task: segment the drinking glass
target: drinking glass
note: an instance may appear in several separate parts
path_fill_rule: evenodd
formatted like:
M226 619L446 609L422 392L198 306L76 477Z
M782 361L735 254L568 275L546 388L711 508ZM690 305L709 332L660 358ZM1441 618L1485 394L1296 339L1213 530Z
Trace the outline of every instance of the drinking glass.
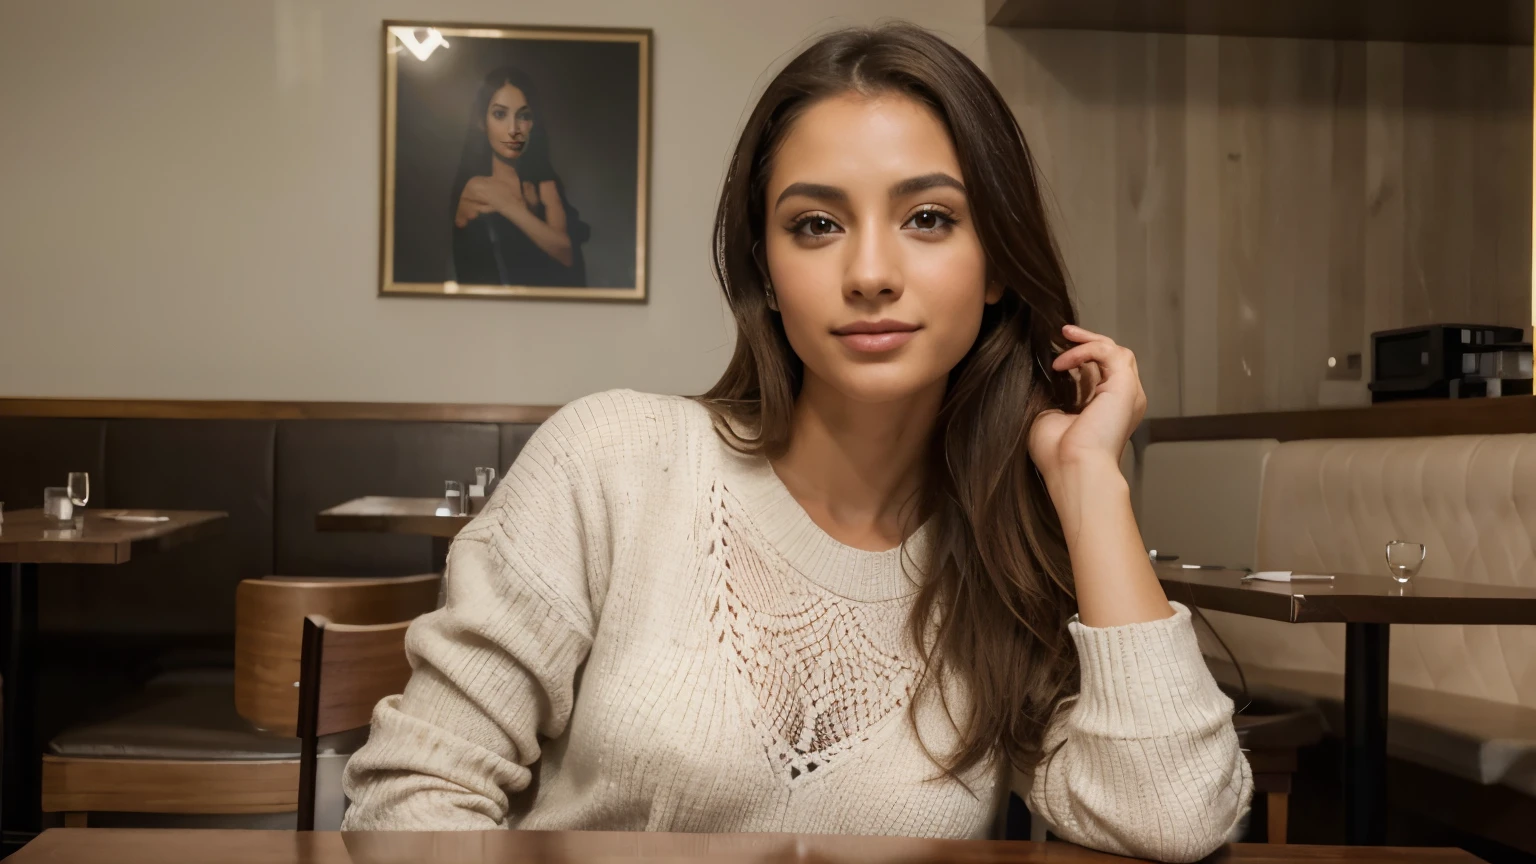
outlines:
M1419 570L1427 555L1427 548L1421 544L1395 540L1386 544L1385 551L1386 562L1393 580L1406 585Z
M75 507L82 508L86 506L89 500L90 489L89 484L89 476L87 472L70 472L68 476L67 487L69 498Z
M494 468L486 467L477 467L475 470L475 485L481 488L482 494L488 496L490 493L496 477L496 472Z
M468 499L468 512L472 514L478 514L491 493L493 482L495 478L495 470L487 467L476 467L474 471L474 479L467 491Z
M445 481L444 505L437 509L437 515L455 516L467 514L467 503L464 484L459 481Z
M73 523L73 506L66 487L45 487L43 497L43 509L45 517L55 523Z

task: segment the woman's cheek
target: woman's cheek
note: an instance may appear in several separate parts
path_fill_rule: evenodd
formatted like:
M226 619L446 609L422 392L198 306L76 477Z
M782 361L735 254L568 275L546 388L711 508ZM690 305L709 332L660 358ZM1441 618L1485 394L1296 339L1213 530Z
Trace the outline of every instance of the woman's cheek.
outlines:
M799 297L792 293L787 297L780 291L779 296L780 313L790 345L798 357L815 371L825 372L823 359L828 347L818 336L817 329L813 322L818 319L816 313L805 307L807 298Z
M940 329L938 343L934 347L938 360L951 368L959 362L971 348L979 332L985 301L985 272L978 249L975 255L963 254L944 256L931 267L925 267L915 276L924 289L925 304Z

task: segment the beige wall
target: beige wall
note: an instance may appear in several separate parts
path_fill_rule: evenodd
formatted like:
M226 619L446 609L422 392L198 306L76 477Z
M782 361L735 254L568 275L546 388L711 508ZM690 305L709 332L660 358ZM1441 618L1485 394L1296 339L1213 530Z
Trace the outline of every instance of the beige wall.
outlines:
M1531 323L1532 48L990 29L988 36L991 71L1028 136L1052 195L1061 242L1087 327L1101 328L1137 351L1153 417L1315 407L1324 383L1365 397L1371 331L1436 322ZM1347 382L1346 357L1361 354L1360 380Z
M985 49L981 0L651 0L239 0L27 0L6 5L0 93L0 396L124 397L557 403L612 386L687 393L706 389L727 359L734 333L708 269L711 216L726 154L761 76L805 38L837 25L901 17L939 29L980 61ZM650 302L645 305L377 297L381 20L387 17L520 24L646 27L655 29Z

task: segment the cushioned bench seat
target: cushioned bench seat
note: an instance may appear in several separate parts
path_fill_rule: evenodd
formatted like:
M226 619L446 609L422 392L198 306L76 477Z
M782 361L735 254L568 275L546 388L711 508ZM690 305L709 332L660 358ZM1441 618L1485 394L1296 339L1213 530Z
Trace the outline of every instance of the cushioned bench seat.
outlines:
M292 829L296 807L300 752L299 738L260 732L236 712L232 669L184 669L160 674L132 696L107 707L91 720L68 729L51 740L43 769L44 810L115 814L99 824L121 827L221 827ZM344 805L341 778L347 759L366 739L367 727L319 739L316 826L329 831L339 827ZM182 798L187 783L238 795L225 815L188 815L174 799ZM151 776L137 768L126 775L112 766L122 761L159 762L166 766Z
M235 711L233 669L179 670L158 676L137 693L104 711L99 718L66 730L50 742L49 753L62 757L185 760L299 760L299 738L266 734L256 730Z
M1481 785L1502 785L1536 798L1536 709L1393 683L1389 689L1388 749L1391 756L1451 774ZM1332 735L1343 733L1343 675L1321 672L1272 669L1244 664L1251 693L1274 699L1316 705ZM1211 669L1220 682L1234 687L1239 679L1230 663L1210 660Z

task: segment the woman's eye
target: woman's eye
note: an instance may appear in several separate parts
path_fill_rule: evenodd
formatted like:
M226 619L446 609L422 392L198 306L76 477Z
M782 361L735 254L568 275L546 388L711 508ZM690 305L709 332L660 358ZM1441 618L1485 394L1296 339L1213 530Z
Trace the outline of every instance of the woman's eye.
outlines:
M796 227L796 233L816 237L827 236L838 229L836 223L825 217L814 216L801 220Z
M954 224L954 219L937 210L922 210L908 220L908 225L920 231L927 232L937 231Z
M492 112L493 118L497 120L503 120L506 116L506 111L498 109Z

